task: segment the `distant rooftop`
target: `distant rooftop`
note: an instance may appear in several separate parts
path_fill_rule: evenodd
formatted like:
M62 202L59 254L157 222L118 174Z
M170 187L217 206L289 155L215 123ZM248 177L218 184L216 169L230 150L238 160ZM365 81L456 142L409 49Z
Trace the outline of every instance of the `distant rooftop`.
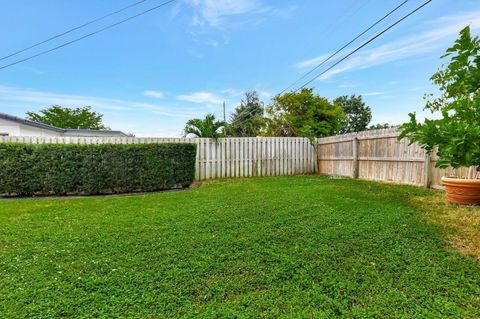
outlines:
M68 129L60 128L42 123L28 120L11 115L0 112L0 119L4 119L25 125L61 133L68 135L82 135L82 133L89 136L110 136L127 137L128 135L121 131L109 130L100 130L78 129Z

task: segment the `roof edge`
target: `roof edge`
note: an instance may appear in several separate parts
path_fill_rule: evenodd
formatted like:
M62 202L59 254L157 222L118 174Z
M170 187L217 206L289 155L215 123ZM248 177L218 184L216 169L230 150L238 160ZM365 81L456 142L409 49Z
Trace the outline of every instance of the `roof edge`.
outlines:
M115 130L102 130L84 129L64 129L64 133L73 133L77 132L80 133L84 132L99 133L103 135L104 134L112 134L123 135L124 137L128 137L128 134L124 133L123 131Z
M0 119L3 119L13 121L22 124L35 127L44 129L61 133L76 132L80 133L83 132L90 132L92 133L97 132L103 135L109 134L114 134L121 135L128 138L128 135L121 131L111 130L103 130L81 129L67 129L61 128L46 124L25 119L15 116L0 112Z
M63 132L66 130L61 128L60 128L46 124L28 120L4 113L0 113L0 118L16 122L22 124L39 128L41 128L57 132Z

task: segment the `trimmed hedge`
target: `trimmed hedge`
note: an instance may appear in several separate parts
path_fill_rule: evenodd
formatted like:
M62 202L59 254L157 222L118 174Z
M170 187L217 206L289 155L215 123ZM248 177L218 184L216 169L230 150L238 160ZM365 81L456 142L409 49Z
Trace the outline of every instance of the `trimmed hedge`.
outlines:
M132 144L128 145L110 144L90 145L48 144L38 145L14 143L0 143L0 195L7 196L58 195L83 195L106 194L138 192L149 192L189 186L194 180L195 170L196 145L179 143L157 144Z

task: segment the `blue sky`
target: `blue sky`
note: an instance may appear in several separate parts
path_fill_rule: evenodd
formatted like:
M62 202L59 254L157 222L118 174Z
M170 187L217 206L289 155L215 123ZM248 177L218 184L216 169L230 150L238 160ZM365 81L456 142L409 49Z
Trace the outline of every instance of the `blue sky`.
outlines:
M302 1L284 0L178 0L175 3L105 32L49 54L0 71L0 111L23 117L27 111L34 111L56 104L72 107L90 105L104 116L105 123L112 128L134 133L138 136L180 136L186 120L212 113L222 115L221 101L226 101L228 113L232 111L245 90L257 90L266 103L326 55L334 51L402 1L350 0L329 1L307 0ZM331 99L344 94L361 94L372 108L375 122L398 124L407 119L408 112L423 110L423 93L435 91L428 79L441 64L440 56L452 42L461 28L470 23L474 34L480 34L480 0L435 0L426 7L313 83L316 92ZM24 0L20 1L2 1L0 16L0 57L136 1L132 0L88 0L78 1L56 0ZM21 58L62 43L163 2L156 0L149 0L138 7L16 57ZM390 22L424 2L419 0L410 0ZM16 60L0 61L0 66Z

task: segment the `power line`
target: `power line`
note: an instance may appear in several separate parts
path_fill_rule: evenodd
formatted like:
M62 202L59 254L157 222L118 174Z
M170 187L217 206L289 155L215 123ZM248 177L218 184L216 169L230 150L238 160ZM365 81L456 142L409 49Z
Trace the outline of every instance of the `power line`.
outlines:
M169 0L147 10L141 12L135 15L129 17L120 21L97 30L93 32L60 45L48 50L43 51L39 53L20 60L14 62L0 67L0 70L16 65L21 63L35 58L46 54L64 47L82 40L112 28L124 23L141 16L160 8L173 2L177 0Z
M338 19L336 19L335 23L331 24L329 28L325 29L325 30L322 34L330 37L334 34L340 29L339 26L345 23L345 20L349 19L359 13L371 0L366 0L359 3L361 4L357 7L351 6L350 10L346 11L344 15L343 13ZM356 0L352 2L358 2L358 0Z
M344 57L328 68L316 76L294 91L292 92L297 92L302 89L304 88L315 80L329 71L337 65L345 60L349 57L354 54L367 45L388 31L394 27L407 18L421 9L431 2L433 0L429 0L424 3L398 20L387 28L382 31L367 41Z
M415 13L424 7L433 0L429 0L424 3L398 20L387 28L382 31L353 51L323 72L308 82L298 89L293 92L296 92L303 88L312 82L319 77L324 74L343 61L367 45L391 29L407 18ZM355 38L328 58L329 59L335 55L340 51L380 23L382 21L408 2L410 0L406 0L392 10L371 26L360 34ZM239 114L240 118L243 114L252 116L253 112L246 112L244 111ZM236 123L241 119L238 118L230 123L232 124ZM309 74L320 67L320 65L314 69L309 72ZM237 124L243 124L246 120L240 122ZM295 83L299 82L303 77L295 82ZM287 89L278 94L281 94L287 90ZM320 64L323 64L328 61L325 61ZM384 24L383 23L382 28Z
M243 120L244 121L240 121L242 116L244 115L248 116L255 115L255 110L252 110L247 112L247 110L245 110L243 111L236 116L238 116L237 119L233 120L230 124L234 124L238 125L243 124L243 123L248 121L249 120L248 118Z
M340 26L345 24L344 21L352 17L357 14L372 0L368 0L362 1L355 0L352 2L360 3L356 10L352 3L347 5L349 5L351 10L346 10L336 19L334 23L331 24L325 28L318 34L320 38L324 40L324 41L328 39L332 39L335 34L340 30ZM308 51L310 55L310 53L314 47L315 42L311 40Z
M290 85L278 94L280 95L282 94L294 86L299 82L305 78L323 65L327 62L334 57L344 49L354 42L373 28L392 14L406 4L410 0L405 0L400 4L377 21L358 35L335 52L329 56L311 70L304 74Z
M237 118L233 120L232 121L230 124L242 124L250 119L248 119L248 118L242 121L238 122L241 118L244 115L248 116L255 115L256 111L257 110L253 110L247 111L249 110L245 109L244 110L237 114ZM262 104L263 106L263 102L261 102ZM235 115L234 113L233 115ZM237 108L238 110L238 107Z
M120 13L133 7L134 7L139 5L149 0L142 0L129 5L124 7L100 17L94 19L90 21L78 26L53 36L42 41L34 44L23 49L17 51L5 56L0 58L0 61L4 60L19 54L36 47L68 34L85 27Z

